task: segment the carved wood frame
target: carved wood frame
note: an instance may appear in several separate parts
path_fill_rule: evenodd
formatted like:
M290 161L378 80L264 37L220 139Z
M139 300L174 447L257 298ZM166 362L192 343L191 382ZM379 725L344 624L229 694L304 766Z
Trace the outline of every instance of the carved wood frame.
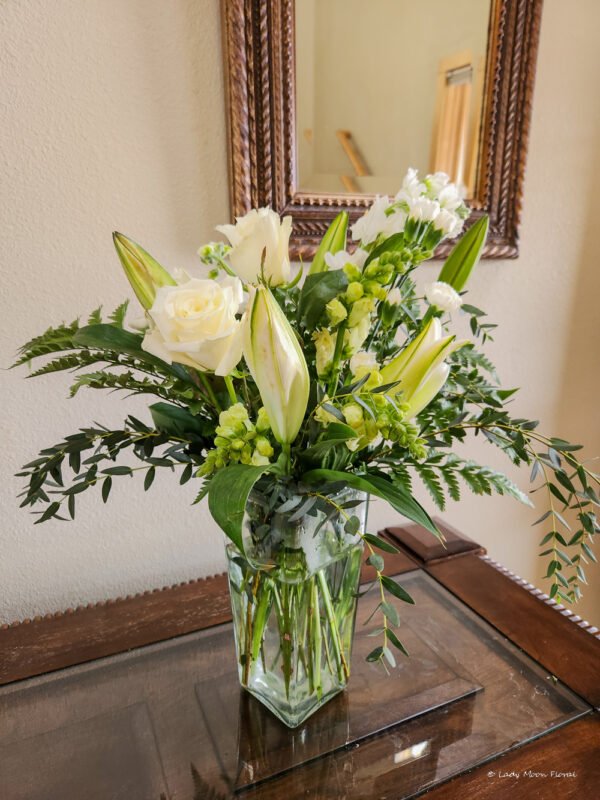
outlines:
M270 206L281 214L291 214L294 221L290 252L294 258L312 256L329 223L340 210L348 209L351 219L356 219L372 201L372 195L306 193L297 191L295 111L294 22L294 0L222 0L229 134L231 205L233 217L243 215L253 207ZM488 258L514 258L518 256L519 228L542 6L543 0L494 0L491 15L476 201L469 202L473 209L471 223L484 213L490 214L490 232L484 255ZM443 244L438 250L437 256L446 255L451 245Z

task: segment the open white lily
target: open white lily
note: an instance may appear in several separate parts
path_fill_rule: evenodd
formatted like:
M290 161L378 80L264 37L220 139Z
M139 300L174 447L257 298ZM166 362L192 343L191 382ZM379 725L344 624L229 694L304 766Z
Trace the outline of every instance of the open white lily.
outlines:
M282 444L290 444L296 437L302 423L308 402L310 381L307 364L295 334L274 296L265 285L250 289L250 297L244 325L243 342L243 351L246 362L257 386L275 438Z
M430 403L445 384L449 374L449 367L444 362L447 357L460 348L468 344L468 340L456 340L455 335L443 336L441 321L437 318L432 318L423 329L401 352L397 357L380 370L384 383L398 382L389 392L393 395L399 395L404 403L408 404L408 418L414 417Z

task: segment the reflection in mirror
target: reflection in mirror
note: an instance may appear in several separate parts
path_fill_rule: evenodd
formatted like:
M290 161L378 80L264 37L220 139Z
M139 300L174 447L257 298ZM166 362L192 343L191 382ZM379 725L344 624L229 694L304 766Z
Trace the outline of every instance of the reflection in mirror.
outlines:
M490 7L491 0L428 0L427 4L406 0L295 0L296 112L299 192L395 194L409 165L423 173L443 171L462 187L467 198L475 197Z

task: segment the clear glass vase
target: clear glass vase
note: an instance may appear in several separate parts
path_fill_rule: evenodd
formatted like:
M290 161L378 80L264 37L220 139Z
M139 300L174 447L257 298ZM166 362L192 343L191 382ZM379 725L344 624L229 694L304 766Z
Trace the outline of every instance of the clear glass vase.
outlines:
M228 570L239 677L242 686L266 706L289 727L296 727L346 686L348 680L363 548L356 524L348 524L349 517L357 517L363 532L366 524L367 495L347 488L334 495L305 494L272 484L252 491L247 505L244 523L244 555L232 544L227 544Z

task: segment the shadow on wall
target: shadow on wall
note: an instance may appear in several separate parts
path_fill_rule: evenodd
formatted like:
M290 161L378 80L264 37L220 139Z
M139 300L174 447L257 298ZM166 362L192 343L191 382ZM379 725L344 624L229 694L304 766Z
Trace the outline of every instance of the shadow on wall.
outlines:
M584 452L589 459L599 458L589 466L596 472L600 472L600 365L598 357L600 346L600 330L598 308L600 296L599 242L600 233L597 208L597 188L600 183L600 155L597 150L596 159L589 172L589 184L587 188L587 216L584 239L581 243L579 254L573 254L573 279L576 283L570 317L570 324L566 336L565 359L555 419L555 427L558 435L573 441L585 444ZM582 600L573 610L584 618L593 609L600 609L600 564L591 564L585 570L590 585L584 588ZM600 143L600 114L593 139Z

